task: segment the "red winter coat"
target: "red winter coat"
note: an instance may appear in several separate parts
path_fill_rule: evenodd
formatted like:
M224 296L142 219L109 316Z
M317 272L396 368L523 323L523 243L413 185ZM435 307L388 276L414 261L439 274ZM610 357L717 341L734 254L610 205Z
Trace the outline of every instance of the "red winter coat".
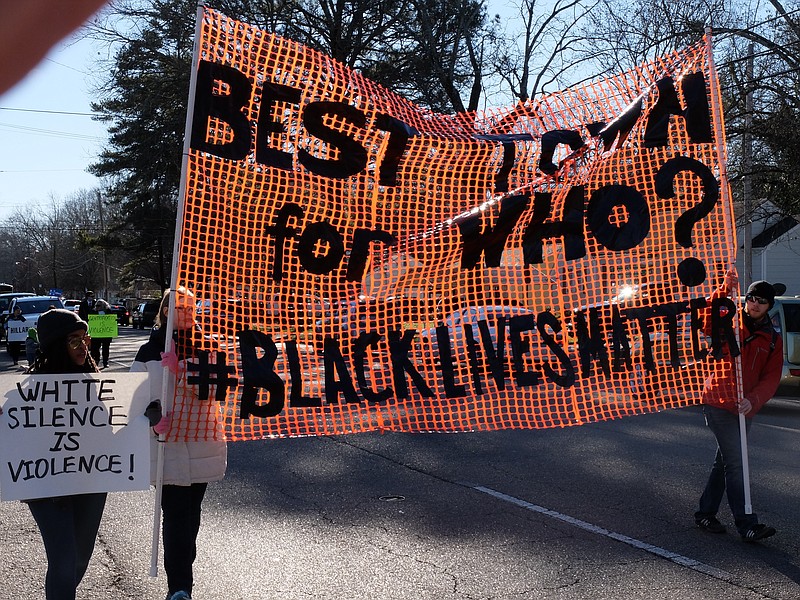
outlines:
M747 325L748 319L744 318L744 308L739 319L740 325L739 340L741 355L743 390L744 397L750 401L752 408L745 416L751 419L775 393L780 381L783 363L782 337L775 333L770 319L766 317L760 322L755 324L752 332ZM727 364L724 374L714 375L707 381L703 394L703 403L725 409L734 414L738 414L738 408L736 403L737 389L734 364L725 346L725 355L723 359Z

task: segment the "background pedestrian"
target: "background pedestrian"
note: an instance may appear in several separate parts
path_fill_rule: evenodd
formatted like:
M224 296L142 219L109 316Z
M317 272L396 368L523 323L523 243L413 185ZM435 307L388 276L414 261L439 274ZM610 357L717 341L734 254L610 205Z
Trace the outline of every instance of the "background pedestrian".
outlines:
M102 364L103 369L108 367L110 351L110 345L113 338L99 335L93 335L91 339L91 344L90 351L93 359L98 366ZM110 304L102 299L95 300L91 314L104 315L112 314Z
M27 337L25 343L26 357L29 367L34 363L39 345L37 332L37 328L28 328Z
M78 314L81 319L88 322L88 315L93 313L95 309L95 298L93 290L86 290L84 297L81 301L78 308Z

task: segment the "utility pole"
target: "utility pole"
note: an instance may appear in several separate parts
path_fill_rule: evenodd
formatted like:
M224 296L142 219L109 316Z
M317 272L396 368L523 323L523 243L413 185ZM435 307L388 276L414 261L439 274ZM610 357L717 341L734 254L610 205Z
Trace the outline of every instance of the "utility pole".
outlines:
M105 233L104 216L101 193L97 190L97 202L101 233L103 237L102 261L103 279L103 288L101 297L110 303L108 296L108 281L109 279L108 274L107 257L105 245Z
M752 137L751 133L753 109L753 76L754 46L752 41L749 46L746 70L746 81L747 89L745 105L745 124L742 141L743 164L743 206L744 228L744 289L753 282L752 263L752 216L753 212L752 191ZM763 271L760 278L764 277Z

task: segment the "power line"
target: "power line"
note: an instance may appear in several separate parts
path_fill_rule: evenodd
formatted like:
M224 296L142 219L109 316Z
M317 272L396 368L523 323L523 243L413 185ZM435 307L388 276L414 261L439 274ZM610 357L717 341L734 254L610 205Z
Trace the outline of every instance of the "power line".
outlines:
M0 128L5 128L11 130L15 130L26 133L51 137L99 142L104 139L101 137L83 134L52 130L0 122Z
M788 11L785 11L774 16L759 23L754 24L752 27L759 27L770 23L774 21L781 20L787 20L787 17L797 14L800 14L800 8L799 8Z
M773 50L768 48L752 54L754 58L759 58L776 54ZM741 56L743 57L733 58L721 64L721 66L726 66L740 62L744 62L748 60L748 56ZM800 46L800 40L796 40L791 42L781 44L783 50L788 50L794 47ZM737 34L731 34L725 37L733 37Z
M48 114L61 115L82 116L95 117L95 113L76 112L51 110L8 107L0 107L0 110L22 112L26 112Z
M86 169L75 168L73 169L38 169L22 170L0 169L0 173L35 173L48 172L46 173L55 172L75 172L79 171L83 172Z
M800 14L800 8L780 14L777 14L760 22L754 23L743 28L738 28L731 31L727 31L721 34L720 37L741 35L742 32L752 31L776 21L787 21L787 18L796 14ZM712 24L712 34L714 29ZM727 28L721 27L719 29L725 29Z
M74 71L83 75L89 75L91 74L85 71L58 61L48 57L46 61L67 69Z

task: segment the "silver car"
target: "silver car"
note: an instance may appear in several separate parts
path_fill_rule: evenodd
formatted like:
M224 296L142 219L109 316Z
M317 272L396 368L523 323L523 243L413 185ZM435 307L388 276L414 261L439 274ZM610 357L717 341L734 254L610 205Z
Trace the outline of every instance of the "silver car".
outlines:
M782 335L783 343L784 361L781 384L786 385L800 386L800 296L776 296L775 304L769 313L775 330Z

